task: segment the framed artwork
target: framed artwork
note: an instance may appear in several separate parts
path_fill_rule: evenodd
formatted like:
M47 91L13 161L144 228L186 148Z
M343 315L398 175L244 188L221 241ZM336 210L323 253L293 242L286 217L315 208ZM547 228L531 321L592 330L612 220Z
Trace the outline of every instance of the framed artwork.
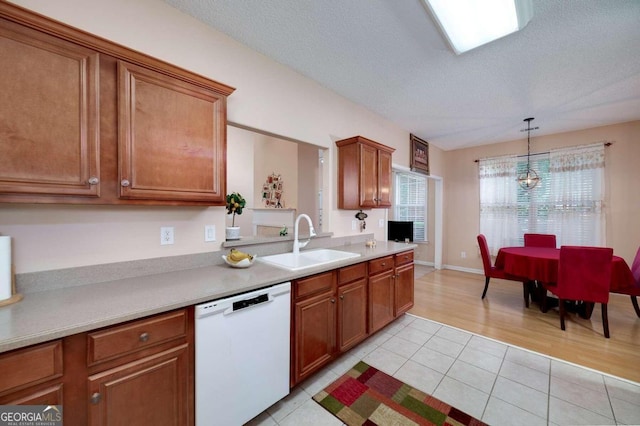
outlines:
M264 202L266 207L280 208L284 208L284 198L283 181L282 176L278 174L273 173L268 176L265 182L262 187L262 198Z
M429 175L429 161L428 142L423 140L412 134L410 134L411 150L410 167L412 171L419 172L424 174Z

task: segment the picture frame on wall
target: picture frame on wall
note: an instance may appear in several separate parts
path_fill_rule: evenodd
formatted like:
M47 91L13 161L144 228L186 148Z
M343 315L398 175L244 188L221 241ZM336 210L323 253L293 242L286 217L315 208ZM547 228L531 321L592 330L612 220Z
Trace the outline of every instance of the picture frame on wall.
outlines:
M411 150L410 167L412 171L422 173L428 175L430 174L429 167L429 146L427 141L423 140L416 136L410 133Z

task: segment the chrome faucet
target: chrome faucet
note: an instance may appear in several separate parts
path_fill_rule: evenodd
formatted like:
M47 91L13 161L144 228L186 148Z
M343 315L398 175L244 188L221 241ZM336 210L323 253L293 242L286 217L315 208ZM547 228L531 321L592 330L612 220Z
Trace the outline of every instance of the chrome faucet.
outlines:
M294 255L299 253L300 248L305 247L310 241L311 237L317 236L315 230L312 224L311 218L306 214L301 214L296 218L295 225L293 250ZM299 220L304 217L306 219L309 225L309 239L306 241L301 243L298 238L299 232Z

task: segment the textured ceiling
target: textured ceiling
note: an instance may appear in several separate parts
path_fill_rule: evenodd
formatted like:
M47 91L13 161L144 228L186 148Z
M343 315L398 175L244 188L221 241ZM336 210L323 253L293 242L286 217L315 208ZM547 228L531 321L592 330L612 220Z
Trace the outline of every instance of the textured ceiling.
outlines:
M387 118L403 128L445 150L518 139L522 138L523 119L532 116L537 119L531 125L541 127L533 136L575 130L640 119L640 0L533 0L534 17L522 31L456 56L443 39L420 0L351 0L345 1L309 0L164 0L169 4L273 59L292 68L347 98Z

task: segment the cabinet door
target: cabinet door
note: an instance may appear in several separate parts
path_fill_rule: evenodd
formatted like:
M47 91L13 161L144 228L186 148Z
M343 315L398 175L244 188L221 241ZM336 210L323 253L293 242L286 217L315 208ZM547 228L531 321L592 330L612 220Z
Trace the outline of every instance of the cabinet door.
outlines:
M374 333L395 319L394 312L394 271L390 270L385 272L369 277L369 309L370 327L369 334Z
M414 263L409 263L396 268L395 299L395 316L398 316L412 308L414 304Z
M0 94L0 193L19 194L99 196L100 192L99 152L98 133L99 113L97 103L99 56L96 52L28 28L0 19Z
M189 423L188 406L188 344L183 344L172 349L90 376L88 380L89 425L136 425L140 426L175 425L185 425Z
M367 337L367 281L365 277L349 284L339 287L338 292L338 343L340 352L347 350L363 340Z
M118 143L120 198L208 202L213 205L225 205L226 155L225 98L214 91L135 65L118 61L118 79L119 139Z
M392 205L391 200L392 170L392 153L384 150L378 150L378 185L377 198L376 202L378 207L389 207Z
M365 208L378 206L377 198L378 188L378 171L377 148L363 144L359 144L360 156L360 177L359 181L360 199L360 207Z
M0 401L0 405L61 405L63 394L63 351L62 342L59 340L52 342L12 351L0 355Z
M329 292L311 298L296 302L294 306L294 313L295 335L292 358L294 363L292 374L292 386L321 367L332 358L335 352L336 319L336 300L333 292Z

